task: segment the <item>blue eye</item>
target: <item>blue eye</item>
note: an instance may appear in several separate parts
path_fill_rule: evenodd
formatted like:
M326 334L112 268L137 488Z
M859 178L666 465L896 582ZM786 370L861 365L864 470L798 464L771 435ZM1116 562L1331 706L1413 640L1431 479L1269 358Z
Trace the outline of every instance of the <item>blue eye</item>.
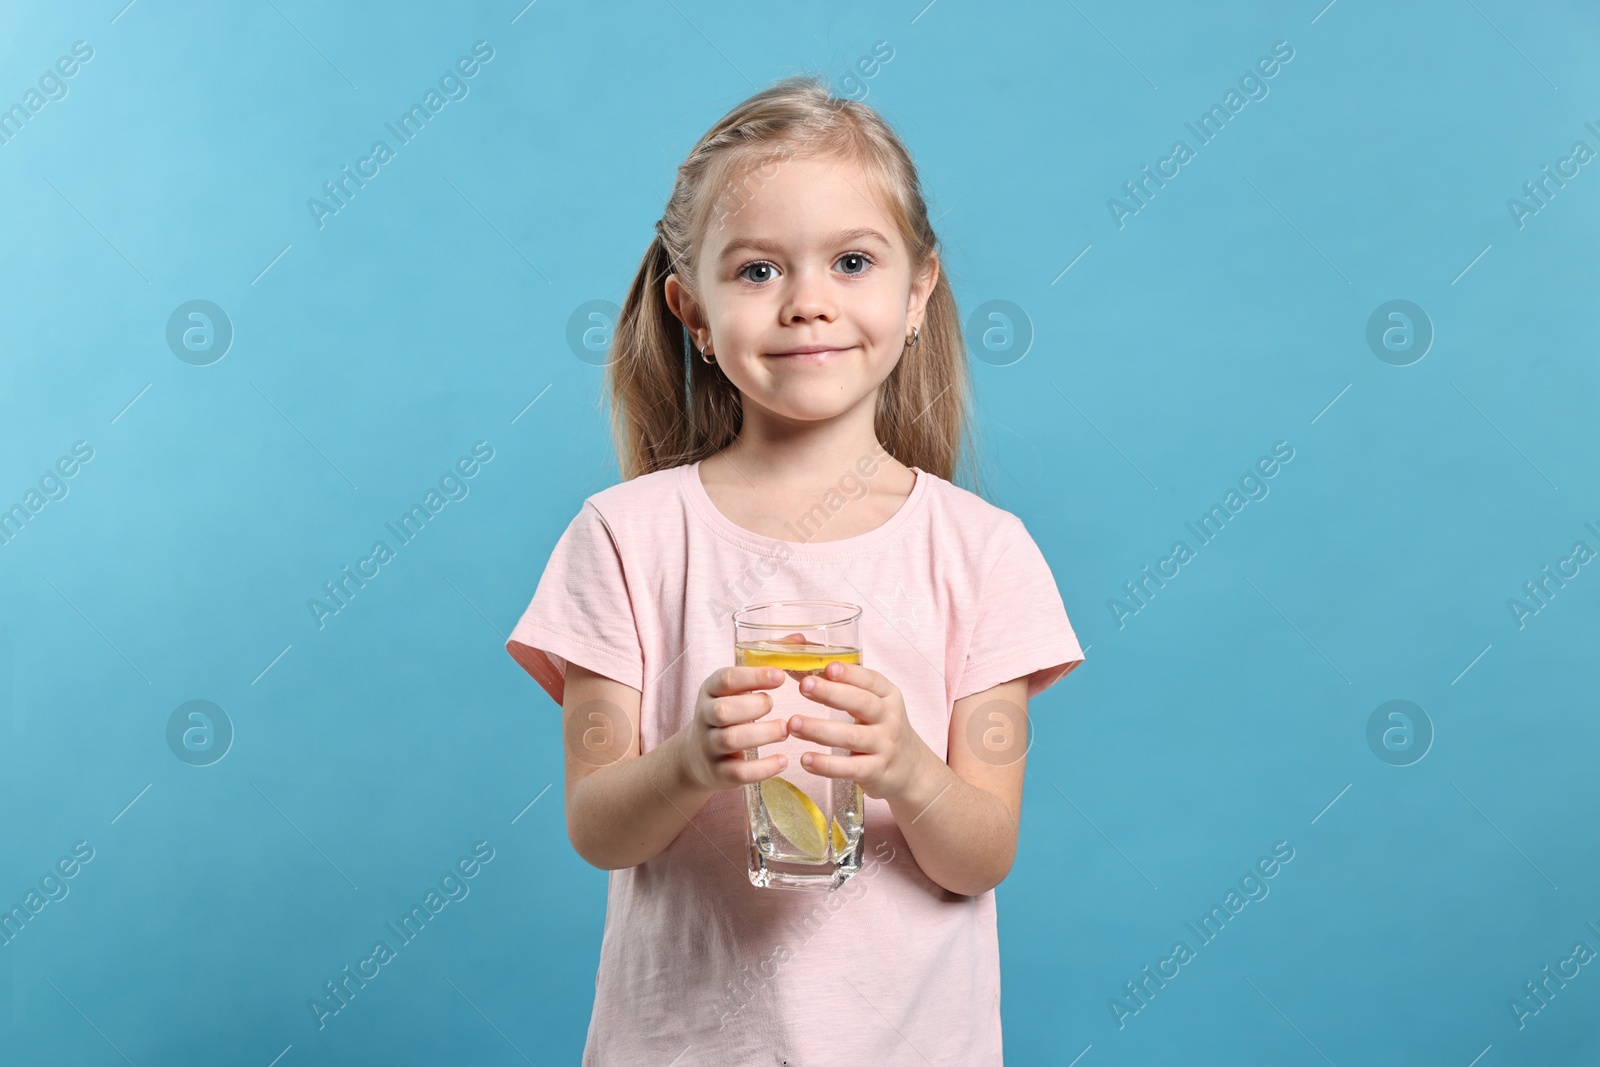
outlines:
M736 277L758 284L771 280L771 272L775 271L774 265L767 261L753 261L740 268L736 273ZM843 271L847 277L858 277L866 273L873 264L871 257L859 252L850 252L840 256L836 263L841 263L848 260L860 261L860 269ZM768 277L758 279L749 277L747 272L756 269L761 269L769 272Z

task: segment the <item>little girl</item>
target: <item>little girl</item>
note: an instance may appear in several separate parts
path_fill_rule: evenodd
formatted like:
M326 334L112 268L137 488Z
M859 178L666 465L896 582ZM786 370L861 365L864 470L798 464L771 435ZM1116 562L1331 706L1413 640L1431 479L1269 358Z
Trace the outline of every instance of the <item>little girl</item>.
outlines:
M1002 1063L995 892L1015 857L1028 733L1027 702L1084 660L1049 567L1019 518L950 482L968 421L968 371L956 302L942 272L917 173L901 140L871 107L832 97L818 78L785 78L735 107L702 138L685 161L617 322L606 379L623 482L589 496L559 540L506 649L563 709L568 838L585 861L610 872L607 911L584 1065L747 1067L754 1065L927 1064L996 1067ZM746 760L743 752L789 738L815 745L800 762L815 775L858 781L865 796L865 857L858 873L831 893L755 887L748 878L744 786L783 772L784 754ZM823 598L859 604L862 664L835 663L800 687L819 714L769 717L781 671L733 665L733 611L745 605Z

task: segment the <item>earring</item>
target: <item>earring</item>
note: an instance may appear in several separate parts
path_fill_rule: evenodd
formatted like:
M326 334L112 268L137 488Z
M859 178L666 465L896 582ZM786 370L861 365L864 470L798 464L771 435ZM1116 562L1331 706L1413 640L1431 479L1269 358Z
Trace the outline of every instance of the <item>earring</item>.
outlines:
M914 326L911 337L906 343L906 348L915 348L918 342L920 331L918 327Z
M700 356L705 363L710 364L714 364L716 361L714 355L709 355L705 349L700 349Z

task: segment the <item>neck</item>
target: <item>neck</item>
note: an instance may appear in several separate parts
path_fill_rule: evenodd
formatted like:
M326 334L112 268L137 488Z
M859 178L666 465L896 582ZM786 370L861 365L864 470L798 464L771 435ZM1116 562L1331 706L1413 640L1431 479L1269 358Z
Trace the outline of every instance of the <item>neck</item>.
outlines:
M806 490L834 483L849 473L866 479L883 472L907 469L890 456L877 439L871 422L872 406L862 406L866 417L832 419L826 424L801 424L765 417L747 403L741 433L716 458L731 470L731 477L770 489Z

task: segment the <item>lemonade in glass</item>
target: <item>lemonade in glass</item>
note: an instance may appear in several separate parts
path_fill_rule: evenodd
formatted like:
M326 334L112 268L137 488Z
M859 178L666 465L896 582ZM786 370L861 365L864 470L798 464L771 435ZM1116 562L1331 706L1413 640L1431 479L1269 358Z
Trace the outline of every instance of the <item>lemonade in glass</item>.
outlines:
M858 871L864 848L864 794L857 782L816 775L801 766L801 754L818 750L816 744L790 736L777 743L744 751L748 761L781 752L789 758L782 774L743 787L746 798L750 880L756 886L832 890ZM840 601L809 600L778 602L746 607L734 613L736 665L778 668L793 680L769 691L773 701L772 715L785 720L793 714L853 722L851 715L800 695L797 685L806 675L820 675L830 662L862 663L859 630L860 606ZM848 749L830 748L832 754L849 755Z

